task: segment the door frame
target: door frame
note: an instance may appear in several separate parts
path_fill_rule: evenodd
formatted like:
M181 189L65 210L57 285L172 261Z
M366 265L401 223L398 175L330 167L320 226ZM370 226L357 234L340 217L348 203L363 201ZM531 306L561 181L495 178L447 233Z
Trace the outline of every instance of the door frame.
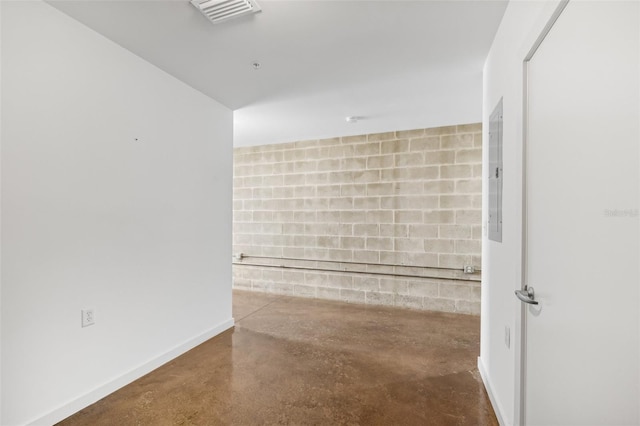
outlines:
M568 4L570 0L561 0L523 60L522 67L523 72L522 139L522 194L521 277L519 289L523 289L527 283L528 272L527 251L528 240L527 235L527 186L528 141L529 121L529 73L528 69L530 61ZM519 344L515 345L515 410L514 417L516 424L522 426L526 424L526 362L527 322L527 304L519 302L519 311L516 316L516 322L520 337Z

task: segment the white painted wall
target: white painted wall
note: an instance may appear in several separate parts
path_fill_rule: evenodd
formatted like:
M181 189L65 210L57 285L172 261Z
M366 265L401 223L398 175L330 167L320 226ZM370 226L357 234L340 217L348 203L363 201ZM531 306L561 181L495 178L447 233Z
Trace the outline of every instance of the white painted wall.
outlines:
M488 141L489 115L503 96L503 177L503 242L499 243L488 240L485 232L483 239L483 267L481 330L481 351L479 366L498 416L502 424L513 424L516 417L516 349L519 344L519 302L514 295L514 290L521 286L522 200L522 166L523 60L554 11L559 1L510 1L486 61L484 71L483 115L484 138L484 164L488 164ZM483 181L483 223L487 224L488 198L487 177ZM511 329L511 343L509 349L505 343L505 325Z
M2 292L2 424L52 423L87 405L204 340L231 326L231 263L232 112L39 0L35 2L2 2L2 149L1 153L2 251L1 274ZM89 328L80 328L80 309L95 307L97 323Z
M1 323L2 313L2 248L0 243L0 423L2 418L2 381L2 331ZM2 8L0 3L0 100L2 99L2 68L1 64L2 50ZM2 229L1 225L2 221L1 194L0 197L0 240L1 242ZM2 102L0 101L0 130L2 126ZM1 179L1 160L0 163L0 195L2 186ZM1 130L0 133L0 152L1 154L2 144Z

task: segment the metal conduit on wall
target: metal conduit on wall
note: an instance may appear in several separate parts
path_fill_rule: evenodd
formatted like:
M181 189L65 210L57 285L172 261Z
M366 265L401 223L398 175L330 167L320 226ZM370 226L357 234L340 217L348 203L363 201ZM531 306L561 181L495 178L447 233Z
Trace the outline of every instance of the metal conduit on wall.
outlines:
M242 253L234 255L234 260L233 265L300 270L347 273L388 276L411 278L428 278L461 281L481 281L480 270L473 267L455 268L405 265L344 261L333 261L329 260L249 255ZM268 263L246 262L243 259L262 259L274 261L278 263ZM309 264L319 264L350 265L344 268L328 267L323 267L319 265L309 266ZM408 271L417 269L425 271L425 274L409 273ZM370 268L393 268L393 271L387 271L373 270ZM353 269L358 266L363 266L367 269ZM306 264L290 264L296 262L303 262Z

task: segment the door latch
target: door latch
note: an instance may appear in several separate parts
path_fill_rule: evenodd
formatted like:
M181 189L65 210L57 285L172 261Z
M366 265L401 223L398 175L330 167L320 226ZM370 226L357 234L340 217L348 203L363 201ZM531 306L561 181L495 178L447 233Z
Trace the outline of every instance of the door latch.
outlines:
M524 289L515 291L515 295L516 295L518 299L525 303L534 305L538 305L538 301L535 300L535 295L534 288L527 285L525 285Z

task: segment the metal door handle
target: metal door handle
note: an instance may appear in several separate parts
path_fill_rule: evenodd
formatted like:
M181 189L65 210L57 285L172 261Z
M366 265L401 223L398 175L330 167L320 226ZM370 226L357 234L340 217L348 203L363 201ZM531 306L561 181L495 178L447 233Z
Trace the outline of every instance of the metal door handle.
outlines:
M516 290L515 293L518 299L525 303L534 305L538 305L538 301L535 300L535 293L533 287L531 287L525 286L523 290Z

